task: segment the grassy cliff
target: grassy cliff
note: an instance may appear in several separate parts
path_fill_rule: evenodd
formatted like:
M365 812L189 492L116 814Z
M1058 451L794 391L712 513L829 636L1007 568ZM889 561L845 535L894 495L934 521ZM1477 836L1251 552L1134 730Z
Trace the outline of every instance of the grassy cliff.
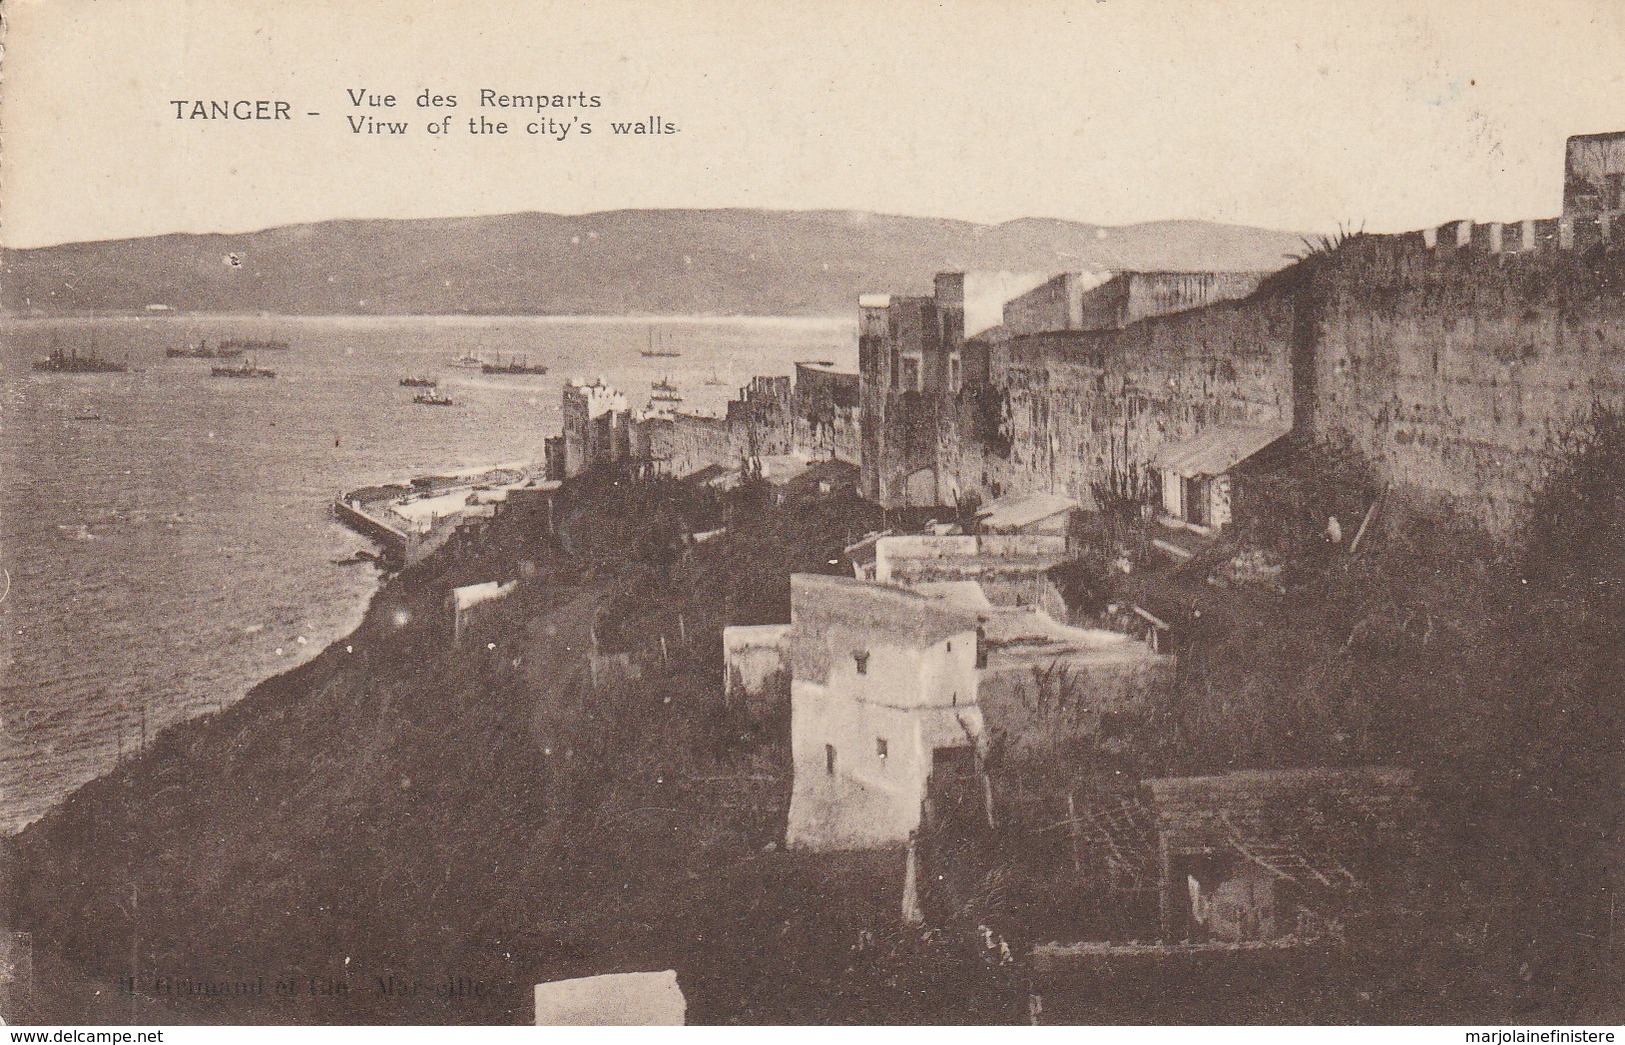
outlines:
M533 517L499 518L481 541L453 547L388 582L359 630L299 669L264 683L230 710L167 731L143 754L89 785L14 840L4 868L7 924L28 929L58 975L40 979L33 1018L50 1023L124 1018L102 998L136 968L143 1012L178 1022L526 1023L531 1017L530 985L545 979L632 969L678 968L693 1020L761 1022L1002 1021L1007 993L973 966L906 933L857 950L858 931L895 922L902 856L886 852L833 863L779 851L789 787L787 709L732 709L721 703L720 624L787 618L789 570L825 570L867 508L853 501L820 502L803 513L773 509L748 494L730 504L676 483L577 485L554 537ZM452 649L442 593L458 584L516 575L523 560L534 572L474 640ZM585 658L595 632L605 654L628 653L644 675L592 685ZM267 995L192 997L184 981L258 984ZM681 535L733 518L732 539L685 546Z

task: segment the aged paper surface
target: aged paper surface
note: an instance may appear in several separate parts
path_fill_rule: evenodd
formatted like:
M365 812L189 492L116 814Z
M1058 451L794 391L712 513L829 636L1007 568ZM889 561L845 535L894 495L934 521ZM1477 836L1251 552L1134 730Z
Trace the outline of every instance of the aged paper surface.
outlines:
M1166 3L1017 0L616 3L16 0L5 7L0 99L0 1019L25 1024L1519 1024L1574 1028L1619 1021L1621 530L1625 468L1625 10L1619 3Z

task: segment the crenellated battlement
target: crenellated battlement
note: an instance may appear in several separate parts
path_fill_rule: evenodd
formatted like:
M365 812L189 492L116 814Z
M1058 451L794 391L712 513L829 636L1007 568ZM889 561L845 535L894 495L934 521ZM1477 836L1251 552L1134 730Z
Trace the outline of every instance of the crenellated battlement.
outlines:
M1625 246L1625 223L1614 212L1604 212L1505 222L1476 222L1469 220L1457 220L1413 234L1421 237L1423 246L1431 250L1467 250L1491 255L1533 253L1545 251L1583 251L1599 246Z

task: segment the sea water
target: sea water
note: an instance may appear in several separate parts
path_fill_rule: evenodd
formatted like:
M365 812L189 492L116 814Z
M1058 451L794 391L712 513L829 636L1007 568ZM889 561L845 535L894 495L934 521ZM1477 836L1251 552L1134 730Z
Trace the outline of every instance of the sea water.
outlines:
M0 321L0 816L0 833L15 833L132 748L164 727L240 699L255 682L302 662L356 626L378 579L371 566L343 563L369 543L336 523L327 507L339 490L412 477L541 459L543 439L560 430L560 386L572 377L605 378L642 406L654 381L669 378L685 394L684 408L718 411L752 375L790 373L795 360L827 360L856 368L855 325L846 319L605 319L450 317L142 317ZM243 362L165 357L165 350L226 337L288 341L287 351L261 351L254 362L277 372L274 380L212 378L210 366ZM128 363L126 373L74 375L35 371L30 364L57 347ZM452 365L464 353L545 364L546 376L496 376ZM398 380L409 375L434 376L455 406L417 406ZM650 345L681 355L646 359Z

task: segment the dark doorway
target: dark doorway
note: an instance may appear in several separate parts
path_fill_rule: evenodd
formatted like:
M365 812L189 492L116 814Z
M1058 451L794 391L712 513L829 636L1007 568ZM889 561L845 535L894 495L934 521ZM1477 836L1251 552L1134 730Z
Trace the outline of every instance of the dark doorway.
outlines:
M1204 526L1208 524L1208 478L1198 476L1183 479L1183 488L1182 495L1185 519L1192 524Z

